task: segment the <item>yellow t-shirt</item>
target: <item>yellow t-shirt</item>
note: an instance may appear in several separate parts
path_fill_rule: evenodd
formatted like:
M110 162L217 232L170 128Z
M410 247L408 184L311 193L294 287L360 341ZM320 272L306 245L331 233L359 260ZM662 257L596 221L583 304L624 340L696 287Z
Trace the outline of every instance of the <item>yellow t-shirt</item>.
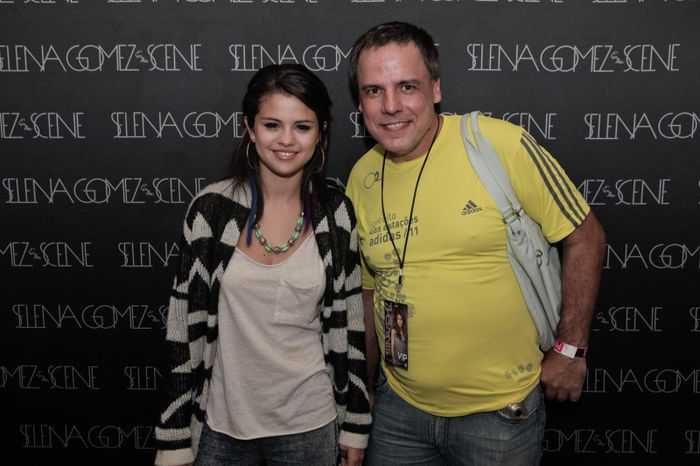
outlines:
M444 416L457 416L498 409L524 398L539 381L541 357L536 330L506 255L506 232L497 206L471 167L460 133L460 116L443 116L443 126L430 152L418 185L403 269L403 285L397 293L399 257L389 238L382 212L381 196L383 148L377 145L357 162L350 175L347 192L355 207L363 268L363 288L374 290L375 327L382 354L382 365L392 388L410 404L429 413ZM479 127L501 157L517 196L527 213L541 224L548 241L556 242L570 234L583 220L590 209L556 161L520 127L495 119L480 116ZM389 229L399 254L403 255L411 205L418 175L426 155L414 160L396 164L387 158L384 170L384 208ZM407 307L407 369L385 363L385 300L405 303Z

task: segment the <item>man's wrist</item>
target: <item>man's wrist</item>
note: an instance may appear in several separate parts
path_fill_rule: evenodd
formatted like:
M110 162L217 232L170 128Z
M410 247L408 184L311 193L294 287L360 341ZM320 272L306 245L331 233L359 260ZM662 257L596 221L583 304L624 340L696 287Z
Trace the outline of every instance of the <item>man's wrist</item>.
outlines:
M579 346L571 345L560 340L555 340L554 351L562 355L571 359L580 358L585 358L588 348L587 346Z

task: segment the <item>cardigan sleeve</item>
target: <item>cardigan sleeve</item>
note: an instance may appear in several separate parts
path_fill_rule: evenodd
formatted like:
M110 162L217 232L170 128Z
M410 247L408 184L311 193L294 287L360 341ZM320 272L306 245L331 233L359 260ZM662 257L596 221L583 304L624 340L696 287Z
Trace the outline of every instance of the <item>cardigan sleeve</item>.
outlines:
M361 295L361 272L358 249L356 224L353 207L346 198L345 202L350 222L350 231L349 242L344 263L345 280L344 284L345 294L345 306L347 314L348 364L348 389L347 410L340 434L339 443L350 447L363 449L367 446L371 424L371 417L367 387L367 376L366 353L363 309Z
M180 243L180 254L170 296L166 330L165 347L167 354L167 370L161 395L161 411L155 431L156 446L158 450L155 464L161 465L182 464L194 461L194 455L191 446L191 437L190 426L192 411L193 379L191 369L188 330L189 284L191 280L190 274L193 268L194 256L188 236L189 226L186 218Z
M211 374L213 342L216 338L216 313L220 277L231 256L249 212L250 194L245 186L236 188L232 180L228 179L210 185L198 193L190 205L186 215L180 245L180 255L171 292L167 321L166 344L169 364L164 373L164 383L161 399L162 406L155 434L157 452L156 464L169 465L192 462L196 453L203 420L205 416L207 381Z

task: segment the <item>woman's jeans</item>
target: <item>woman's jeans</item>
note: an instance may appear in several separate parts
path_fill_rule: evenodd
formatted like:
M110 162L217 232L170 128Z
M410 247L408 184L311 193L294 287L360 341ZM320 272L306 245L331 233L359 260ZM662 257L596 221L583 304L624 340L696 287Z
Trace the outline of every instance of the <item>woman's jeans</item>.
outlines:
M403 400L391 389L385 377L380 371L373 413L373 425L366 457L366 466L443 465L539 465L542 454L542 445L545 421L545 412L543 396L539 384L521 404L526 408L519 412L506 409L457 417L442 417L429 414L414 407Z
M239 440L224 434L211 430L205 422L203 427L197 456L193 466L221 466L225 465L248 466L269 465L306 466L312 465L327 466L335 466L338 455L338 434L335 420L325 426L308 432L296 434L269 437L247 440Z

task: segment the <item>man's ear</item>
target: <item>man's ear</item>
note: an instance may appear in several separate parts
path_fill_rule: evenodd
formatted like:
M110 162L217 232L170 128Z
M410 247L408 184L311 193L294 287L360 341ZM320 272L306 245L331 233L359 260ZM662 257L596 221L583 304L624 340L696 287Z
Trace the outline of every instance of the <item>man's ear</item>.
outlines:
M438 78L433 81L433 103L436 104L440 102L441 100L441 93L440 78Z

